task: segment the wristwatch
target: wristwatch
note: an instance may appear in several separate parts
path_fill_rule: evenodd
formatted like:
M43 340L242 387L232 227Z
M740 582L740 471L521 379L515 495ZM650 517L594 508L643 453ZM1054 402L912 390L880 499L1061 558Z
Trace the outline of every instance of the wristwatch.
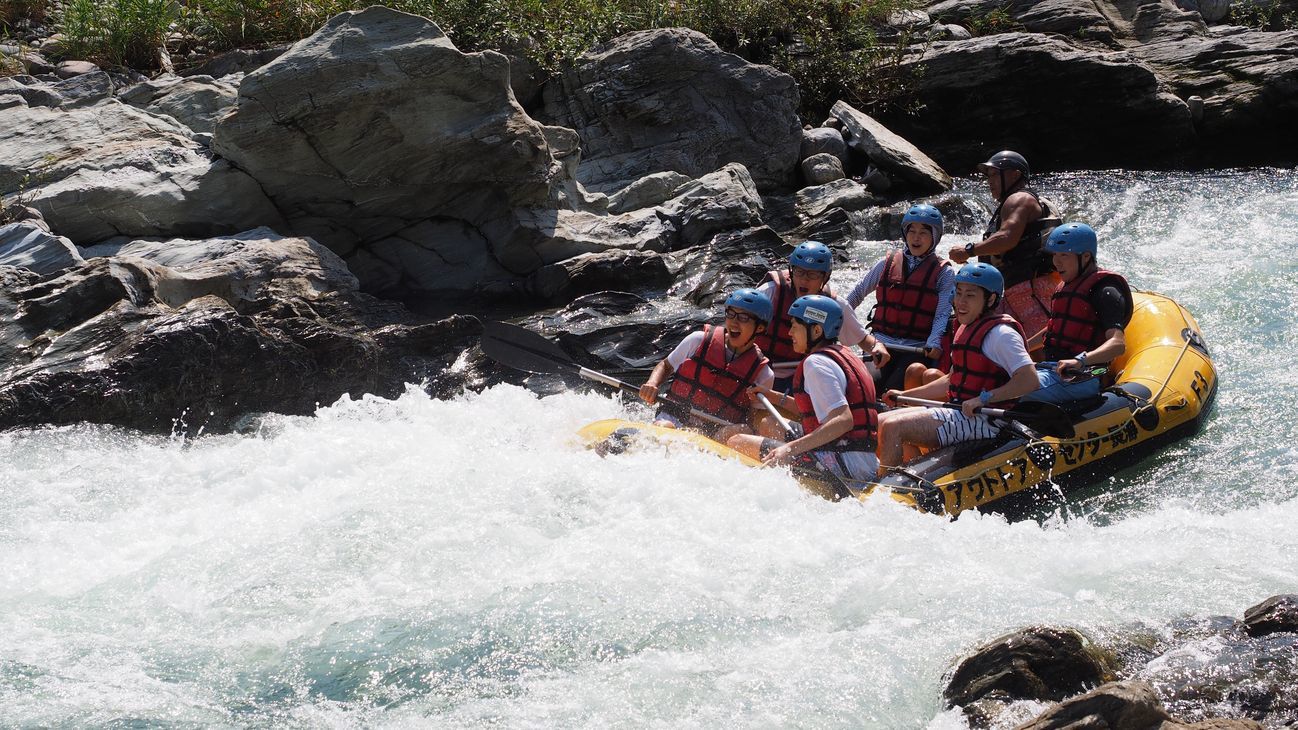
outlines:
M1084 350L1083 352L1079 353L1075 358L1081 367L1085 367L1087 362L1087 354Z
M974 251L976 244L972 242L965 244L964 249L966 253L971 256L975 255Z
M980 392L979 398L983 405L986 405L991 402L992 398L991 391L984 390Z

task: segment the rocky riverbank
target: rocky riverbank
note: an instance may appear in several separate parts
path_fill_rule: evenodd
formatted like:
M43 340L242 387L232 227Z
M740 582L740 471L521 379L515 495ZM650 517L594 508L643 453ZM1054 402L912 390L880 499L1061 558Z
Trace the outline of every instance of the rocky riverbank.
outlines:
M972 727L1012 727L1035 730L1054 728L1216 728L1220 730L1291 726L1298 721L1298 595L1279 595L1244 610L1241 619L1227 616L1187 619L1170 626L1137 626L1112 629L1097 638L1067 627L1029 627L992 640L961 661L950 673L944 695L949 707L960 707Z

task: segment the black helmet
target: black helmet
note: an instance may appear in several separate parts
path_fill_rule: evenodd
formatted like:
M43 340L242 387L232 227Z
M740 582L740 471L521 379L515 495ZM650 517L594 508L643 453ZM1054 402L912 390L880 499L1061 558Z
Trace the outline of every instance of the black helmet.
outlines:
M1031 174L1028 163L1022 155L1013 151L1005 150L996 153L986 162L977 165L977 169L984 173L991 169L1003 171L1011 169L1020 171L1025 178Z

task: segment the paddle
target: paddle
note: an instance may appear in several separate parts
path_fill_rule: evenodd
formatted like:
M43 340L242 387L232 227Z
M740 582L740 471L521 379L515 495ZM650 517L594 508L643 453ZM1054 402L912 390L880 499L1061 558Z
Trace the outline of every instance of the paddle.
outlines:
M1068 438L1075 435L1072 420L1063 410L1053 404L1029 401L1017 404L1009 410L985 407L976 408L975 411L996 419L1016 422L1045 435L1060 438ZM928 400L898 395L897 402L912 405L960 409L961 404Z
M519 326L498 322L486 321L480 344L485 355L508 367L532 373L572 373L590 381L597 382L632 393L639 394L639 388L616 378L584 367L577 363L556 344L544 336ZM691 415L720 426L735 425L730 422L703 411L690 407L688 403L675 398L666 393L659 393L658 398L672 404L687 408Z
M791 424L763 393L757 392L756 396L759 402L777 422L781 427L785 436L786 441L793 440L796 436Z

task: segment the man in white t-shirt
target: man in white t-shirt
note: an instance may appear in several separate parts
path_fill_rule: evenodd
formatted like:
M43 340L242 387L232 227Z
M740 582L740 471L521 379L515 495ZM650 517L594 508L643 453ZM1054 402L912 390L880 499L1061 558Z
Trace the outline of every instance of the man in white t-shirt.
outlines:
M932 447L995 437L1001 428L975 411L982 406L1009 407L1018 398L1040 388L1035 366L1027 353L1024 330L1011 316L993 313L1004 290L1004 279L996 268L986 263L971 263L963 266L956 275L955 314L960 327L953 342L951 371L940 379L906 391L888 390L882 399L887 406L896 407L898 395L931 400L942 399L961 404L960 410L945 408L899 408L880 415L880 446L878 454L882 471L898 466L904 457L908 460L918 453L917 446Z
M873 481L879 463L874 453L877 442L877 407L873 381L860 358L835 339L844 320L844 309L833 299L819 294L796 299L789 310L793 343L798 352L805 354L793 376L791 397L801 415L800 432L785 434L787 441L758 435L737 435L729 438L728 446L770 464L790 464L855 482ZM787 407L790 395L758 388Z
M639 392L642 399L651 405L659 400L659 389L670 376L670 401L663 403L655 417L655 425L672 428L687 427L704 432L721 441L737 433L747 432L750 412L754 406L748 390L753 385L770 388L775 378L768 361L755 342L757 335L765 330L772 316L770 299L759 291L750 288L735 291L726 299L724 327L707 325L700 331L689 334L664 360L659 362ZM691 407L735 424L721 428L689 413Z

